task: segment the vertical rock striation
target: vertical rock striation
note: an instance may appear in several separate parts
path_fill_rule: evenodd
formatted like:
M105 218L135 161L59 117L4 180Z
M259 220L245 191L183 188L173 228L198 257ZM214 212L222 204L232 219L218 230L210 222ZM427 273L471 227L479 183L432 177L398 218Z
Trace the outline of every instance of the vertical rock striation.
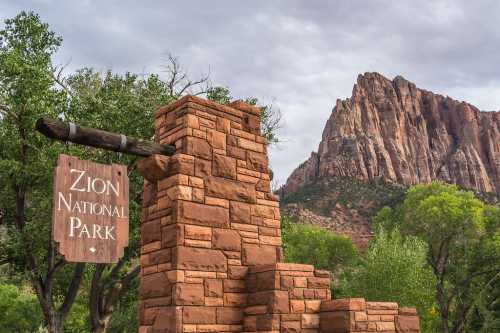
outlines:
M410 185L440 180L483 192L500 192L500 112L482 112L472 105L465 102L461 102L419 88L399 75L391 81L378 73L367 73L358 76L351 98L344 100L338 100L324 129L317 153L313 152L310 158L294 170L281 190L282 197L294 192L300 187L324 176L347 176L365 180L378 179L406 185Z

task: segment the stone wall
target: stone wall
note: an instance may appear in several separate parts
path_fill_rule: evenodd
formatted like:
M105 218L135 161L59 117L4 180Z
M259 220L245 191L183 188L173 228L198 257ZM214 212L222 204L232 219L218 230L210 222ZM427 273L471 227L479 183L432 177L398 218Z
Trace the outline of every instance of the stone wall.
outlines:
M247 304L244 310L245 315L244 328L245 332L268 332L272 331L291 332L318 332L319 326L319 312L321 301L330 299L330 275L328 271L315 270L312 265L307 265L283 263L254 266L249 269L247 280L247 289L249 293Z
M160 143L176 145L177 151L173 157L154 156L141 162L139 168L148 181L145 186L142 232L141 281L140 295L141 303L141 332L238 332L243 330L243 309L247 303L246 275L249 267L259 264L272 264L282 260L280 229L280 216L278 198L270 192L268 163L265 140L260 134L260 109L241 103L235 103L230 107L189 96L158 110L156 114L156 138Z
M320 312L320 325L322 333L372 332L391 333L420 333L420 323L415 308L400 308L397 303L391 302L367 302L362 298L352 298L350 299L341 299L322 302Z
M140 325L140 333L207 332L319 332L320 312L321 303L330 300L330 277L327 272L315 270L313 266L281 263L283 258L281 244L280 215L278 198L271 191L267 155L266 141L260 134L260 109L240 102L225 106L192 96L188 96L157 111L155 120L156 140L161 143L175 145L177 150L173 157L154 155L138 163L138 169L145 178L141 232ZM329 312L325 311L320 315L328 317Z

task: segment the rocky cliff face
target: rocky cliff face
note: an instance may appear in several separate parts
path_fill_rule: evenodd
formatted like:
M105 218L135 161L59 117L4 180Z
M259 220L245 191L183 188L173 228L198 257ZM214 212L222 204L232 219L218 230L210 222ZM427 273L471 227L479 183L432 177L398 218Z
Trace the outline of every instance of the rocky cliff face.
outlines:
M302 186L312 183L319 178L326 176L346 176L364 180L380 179L386 181L406 185L421 183L428 183L434 180L440 180L483 192L500 192L500 112L482 112L472 105L417 88L414 84L399 76L395 77L392 81L377 73L367 73L358 76L351 98L344 100L338 100L325 127L317 153L313 152L309 158L293 172L281 190L282 197L295 192Z

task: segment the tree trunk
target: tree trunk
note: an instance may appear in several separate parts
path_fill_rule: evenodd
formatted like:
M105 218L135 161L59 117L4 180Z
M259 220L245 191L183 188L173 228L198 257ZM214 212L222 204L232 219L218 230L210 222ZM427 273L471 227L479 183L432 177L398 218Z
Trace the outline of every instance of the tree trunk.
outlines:
M102 317L99 322L93 322L92 327L92 333L106 333L111 318L111 314L108 314L110 315L106 315L103 319Z
M60 317L56 313L52 313L52 314L48 323L48 329L50 333L62 333L63 331L63 323Z

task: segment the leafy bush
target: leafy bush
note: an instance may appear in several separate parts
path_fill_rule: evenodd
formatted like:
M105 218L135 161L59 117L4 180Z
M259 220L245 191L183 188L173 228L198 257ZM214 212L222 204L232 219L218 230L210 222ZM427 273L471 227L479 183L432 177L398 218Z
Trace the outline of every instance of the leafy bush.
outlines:
M435 290L437 306L442 331L455 333L467 331L486 332L499 323L493 319L498 316L498 299L495 295L499 295L500 275L500 208L486 205L471 192L459 189L456 185L435 182L427 185L418 185L410 188L403 203L393 210L387 208L380 212L376 219L378 224L387 228L399 229L407 237L417 237L427 244L426 260L435 276L436 286Z
M282 221L282 235L285 258L287 262L310 264L315 266L315 268L328 270L334 273L338 273L351 266L358 258L358 252L351 240L347 237L334 234L326 230L312 225L296 223L290 217L284 217Z
M9 284L0 284L0 332L7 332L18 333L33 332L37 331L43 319L41 311L36 296L29 292L21 290L17 286Z
M337 297L362 297L372 301L389 301L398 302L400 306L415 306L423 320L424 331L433 332L437 318L434 299L435 279L430 268L426 262L427 247L424 242L414 237L403 238L397 228L388 233L384 228L379 228L367 251L366 255L357 268L348 271L343 275Z

